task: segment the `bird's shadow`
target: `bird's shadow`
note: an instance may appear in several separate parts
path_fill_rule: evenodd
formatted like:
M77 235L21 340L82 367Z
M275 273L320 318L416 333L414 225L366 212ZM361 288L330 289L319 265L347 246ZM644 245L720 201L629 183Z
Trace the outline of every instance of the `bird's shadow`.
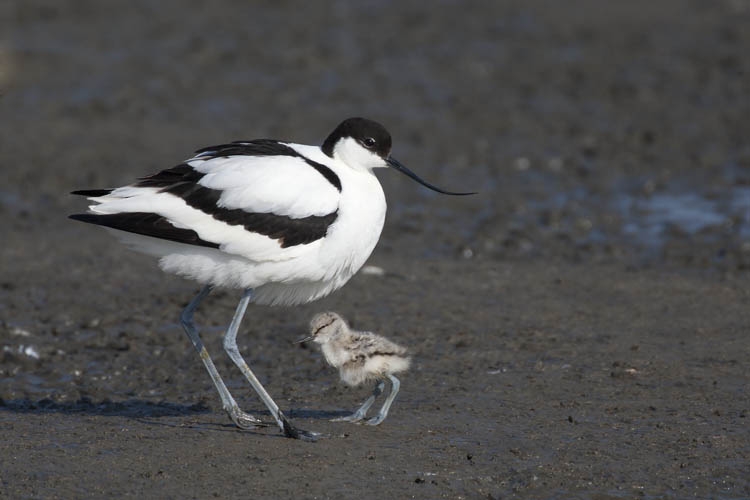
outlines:
M201 402L190 405L185 405L167 402L155 402L135 399L117 402L106 399L96 403L86 396L74 402L59 402L46 398L36 401L28 399L0 400L0 411L7 411L16 413L35 414L57 413L108 416L116 416L134 418L153 418L183 416L210 413L211 409Z
M295 419L297 418L304 419L329 420L351 414L351 411L339 410L332 411L328 410L294 409L285 411L285 414L290 418Z
M148 422L156 423L155 419L166 417L186 417L209 414L216 412L202 402L188 405L166 402L155 402L136 399L121 401L113 401L106 399L99 402L95 402L86 396L74 402L59 402L46 398L36 401L29 399L0 400L0 411L4 411L23 414L48 414L53 413L124 417ZM291 409L284 412L290 419L307 419L328 420L348 414L348 411L337 411L302 409ZM251 414L270 419L270 414L265 410L254 409ZM234 427L228 421L227 426Z

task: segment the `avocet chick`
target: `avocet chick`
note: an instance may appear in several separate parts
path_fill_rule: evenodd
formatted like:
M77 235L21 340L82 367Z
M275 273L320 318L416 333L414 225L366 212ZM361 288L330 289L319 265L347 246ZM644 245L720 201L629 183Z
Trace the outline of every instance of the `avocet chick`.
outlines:
M313 317L310 324L311 335L299 342L312 340L321 345L323 354L327 362L334 367L339 369L341 380L348 385L355 386L375 379L375 387L372 395L351 415L334 419L336 421L360 422L376 399L383 391L386 379L391 380L391 390L378 414L364 422L370 425L378 425L385 419L400 387L400 381L392 374L408 370L411 358L406 355L406 349L375 333L352 330L341 316L333 312L324 312Z

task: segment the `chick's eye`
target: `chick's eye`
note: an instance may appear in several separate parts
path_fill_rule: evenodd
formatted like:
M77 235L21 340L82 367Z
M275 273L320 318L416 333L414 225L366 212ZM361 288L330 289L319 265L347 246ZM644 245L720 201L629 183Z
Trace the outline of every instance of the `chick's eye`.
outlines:
M366 137L368 138L364 138L362 142L365 147L369 149L371 149L376 146L376 141L375 139L371 137Z

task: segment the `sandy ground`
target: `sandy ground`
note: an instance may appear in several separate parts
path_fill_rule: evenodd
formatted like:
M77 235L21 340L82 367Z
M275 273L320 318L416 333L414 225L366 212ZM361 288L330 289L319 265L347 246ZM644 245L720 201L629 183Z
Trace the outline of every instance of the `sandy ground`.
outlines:
M422 2L335 2L303 8L286 2L121 2L6 1L0 8L0 290L0 498L223 498L750 498L750 398L750 120L750 3L745 0L636 2L444 2L427 7ZM67 219L86 204L66 194L73 189L116 186L175 164L199 147L235 139L273 137L318 144L340 120L356 114L378 119L392 130L395 156L430 181L452 190L477 189L480 195L459 199L432 194L394 172L379 172L390 206L381 242L369 262L385 274L360 274L332 297L295 309L251 307L240 334L240 348L271 394L298 426L324 435L316 444L286 439L274 428L238 431L223 413L211 382L176 320L197 285L160 273L152 260L123 248L105 232ZM313 346L295 345L315 311L340 311L356 327L380 332L409 347L415 359L388 419L377 428L328 421L358 406L369 390L344 387ZM206 344L243 408L267 418L263 407L221 351L221 336L238 298L237 291L218 291L197 311Z

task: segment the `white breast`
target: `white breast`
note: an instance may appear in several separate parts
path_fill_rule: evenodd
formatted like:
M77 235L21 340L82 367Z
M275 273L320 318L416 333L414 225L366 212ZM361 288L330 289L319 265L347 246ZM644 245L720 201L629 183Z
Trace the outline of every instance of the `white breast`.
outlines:
M341 180L342 187L337 217L324 238L309 244L299 246L310 248L287 262L274 263L275 276L270 274L266 283L255 287L255 303L278 305L291 305L308 302L323 297L343 286L364 264L371 254L379 239L384 224L386 209L385 195L376 177L370 172L357 172L342 164L334 164L333 168ZM288 279L293 274L296 279Z

